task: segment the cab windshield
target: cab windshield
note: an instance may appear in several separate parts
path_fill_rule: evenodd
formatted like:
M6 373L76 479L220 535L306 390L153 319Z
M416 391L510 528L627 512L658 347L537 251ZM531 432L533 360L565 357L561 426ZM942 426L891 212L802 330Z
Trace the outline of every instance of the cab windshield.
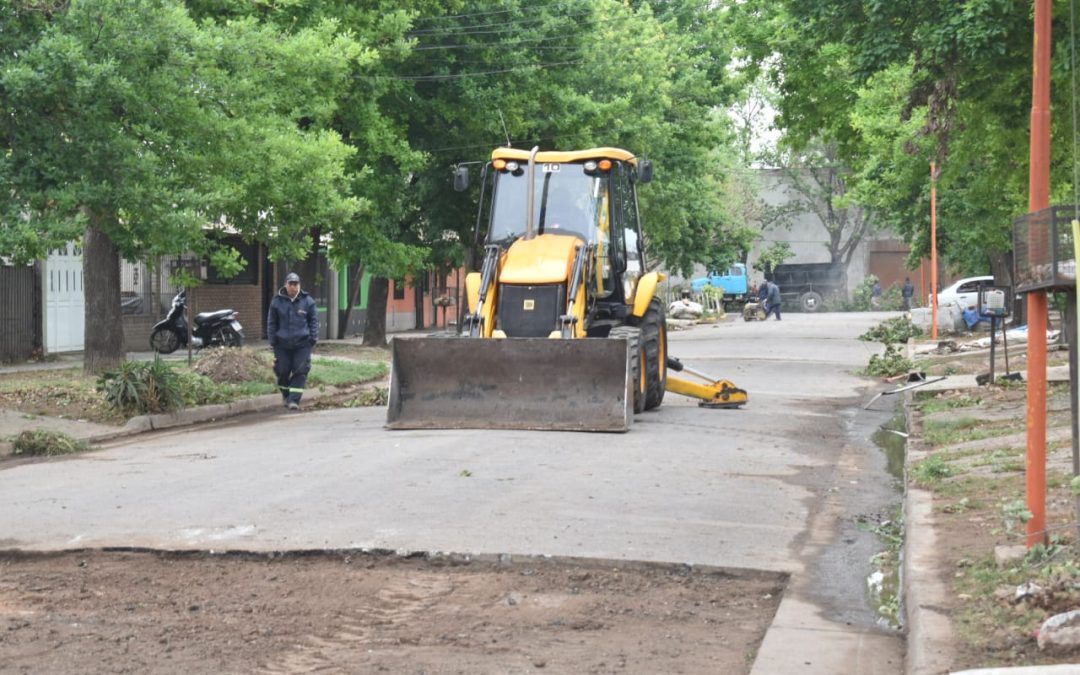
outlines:
M574 235L594 244L598 236L598 227L607 205L604 177L587 175L582 164L546 164L538 163L535 168L533 214L534 232L538 234L548 233ZM521 169L515 172L496 172L492 215L488 238L489 243L507 244L526 234L525 214L527 206L528 172Z

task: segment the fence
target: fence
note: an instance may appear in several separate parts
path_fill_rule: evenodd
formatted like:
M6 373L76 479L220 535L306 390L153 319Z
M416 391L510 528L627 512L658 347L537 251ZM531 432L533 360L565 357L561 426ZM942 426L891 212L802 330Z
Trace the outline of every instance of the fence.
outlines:
M1075 208L1070 206L1056 206L1020 216L1014 220L1013 239L1016 290L1020 293L1041 290L1067 289L1076 287L1077 273L1072 234L1071 223L1076 214Z
M37 273L33 266L14 266L0 265L0 362L13 362L25 360L30 357L36 347L40 347L41 337L39 333L40 319L40 304L37 299L39 294Z

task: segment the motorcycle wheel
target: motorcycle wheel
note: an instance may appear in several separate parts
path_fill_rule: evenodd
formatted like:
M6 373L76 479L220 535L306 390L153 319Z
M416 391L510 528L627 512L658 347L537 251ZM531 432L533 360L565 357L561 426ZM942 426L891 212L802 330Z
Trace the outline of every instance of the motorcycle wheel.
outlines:
M243 341L243 335L230 327L225 327L219 332L215 341L216 345L227 347L232 347L237 348L242 347Z
M150 345L153 351L162 354L170 354L178 349L180 345L180 341L178 335L167 328L162 327L154 330L150 337Z

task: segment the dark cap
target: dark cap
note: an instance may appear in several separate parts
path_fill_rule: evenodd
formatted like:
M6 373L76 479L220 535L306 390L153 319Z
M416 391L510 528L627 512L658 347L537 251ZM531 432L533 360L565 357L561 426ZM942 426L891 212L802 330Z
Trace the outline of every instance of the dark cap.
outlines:
M289 272L285 278L285 283L295 282L298 283L300 282L300 277L294 272Z

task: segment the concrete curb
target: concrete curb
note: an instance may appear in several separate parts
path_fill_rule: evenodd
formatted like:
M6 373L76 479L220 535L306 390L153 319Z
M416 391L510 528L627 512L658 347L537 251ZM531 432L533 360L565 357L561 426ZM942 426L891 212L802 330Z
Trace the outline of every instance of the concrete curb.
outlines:
M913 416L915 393L918 389L904 393L903 406L905 425L909 435L905 450L904 473L904 536L902 552L901 577L902 598L907 636L906 644L905 673L909 675L928 675L948 672L952 639L952 626L948 618L938 610L947 592L936 571L933 553L936 543L931 492L910 485L907 479L912 465L929 454L918 445ZM914 340L910 339L907 346L909 359L913 356Z
M233 417L244 414L282 408L282 400L278 394L267 394L223 404L216 404L187 408L173 413L137 416L130 419L123 429L114 433L102 434L88 438L87 442L96 443L146 432L193 425ZM360 391L368 387L386 383L381 381L374 384L369 382L347 387L336 387L328 386L320 390L307 393L305 399L310 402L333 396Z

